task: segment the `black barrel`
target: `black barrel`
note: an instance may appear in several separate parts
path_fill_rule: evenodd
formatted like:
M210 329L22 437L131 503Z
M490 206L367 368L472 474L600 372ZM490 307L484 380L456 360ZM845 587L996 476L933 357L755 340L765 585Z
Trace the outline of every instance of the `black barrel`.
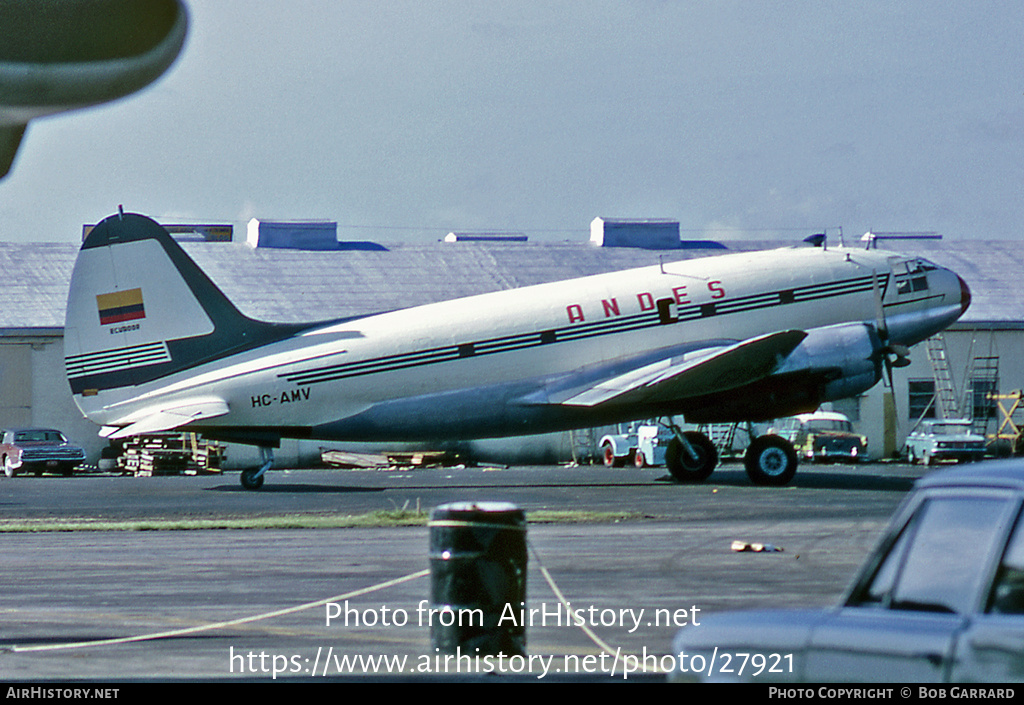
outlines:
M495 502L460 502L439 506L432 511L430 522L431 609L430 618L432 646L441 653L484 654L526 655L526 630L521 616L526 608L527 550L525 512L511 504Z

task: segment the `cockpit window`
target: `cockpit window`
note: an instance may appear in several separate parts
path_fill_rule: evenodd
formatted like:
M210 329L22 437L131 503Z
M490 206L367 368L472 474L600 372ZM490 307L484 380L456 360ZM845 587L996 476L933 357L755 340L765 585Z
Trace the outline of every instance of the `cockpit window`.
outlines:
M901 295L928 290L927 272L938 269L937 266L923 259L918 258L906 261L895 267L897 294Z

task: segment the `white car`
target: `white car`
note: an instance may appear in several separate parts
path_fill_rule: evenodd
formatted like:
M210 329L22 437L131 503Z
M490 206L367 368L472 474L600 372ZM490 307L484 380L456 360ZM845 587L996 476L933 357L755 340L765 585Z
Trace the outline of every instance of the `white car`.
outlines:
M669 677L674 681L941 682L995 682L1024 681L1024 462L998 461L981 466L938 472L919 481L898 510L885 534L841 604L831 609L754 611L712 614L678 632L673 643L674 669Z
M986 452L986 437L973 432L973 422L968 419L937 419L924 421L906 438L905 451L908 462L913 463L920 461L925 465L930 465L936 461L945 460L970 461L982 459Z

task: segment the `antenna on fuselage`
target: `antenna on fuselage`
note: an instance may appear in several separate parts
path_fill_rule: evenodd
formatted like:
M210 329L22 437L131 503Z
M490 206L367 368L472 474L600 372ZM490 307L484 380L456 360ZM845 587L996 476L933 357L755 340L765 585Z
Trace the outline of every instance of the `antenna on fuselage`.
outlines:
M891 240L942 240L942 235L934 231L881 232L876 232L869 230L862 236L861 240L867 243L865 249L877 249L877 241L882 239Z
M827 238L826 233L817 233L804 239L803 242L808 243L814 247L818 247L823 249L827 249Z

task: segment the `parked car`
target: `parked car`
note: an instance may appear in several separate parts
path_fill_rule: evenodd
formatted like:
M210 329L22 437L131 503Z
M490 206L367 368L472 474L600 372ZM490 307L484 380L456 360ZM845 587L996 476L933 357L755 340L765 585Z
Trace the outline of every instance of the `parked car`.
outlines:
M895 514L892 522L839 606L831 609L777 610L712 614L678 632L672 644L676 662L671 681L747 681L998 682L1024 678L1024 462L996 461L976 468L944 470L919 480Z
M0 446L0 458L6 477L12 477L26 471L39 475L46 471L58 472L66 476L71 474L74 468L84 462L86 455L84 449L69 441L63 433L56 429L40 428L4 429Z
M968 461L979 460L984 457L986 450L985 438L973 432L973 422L968 419L938 419L923 421L906 439L905 452L908 462L913 463L920 461L925 465L930 465L936 461L945 460Z
M792 443L798 456L804 460L827 462L837 461L854 462L867 460L867 438L854 432L852 424L847 416L836 412L819 411L811 414L802 414L777 420L771 431Z

